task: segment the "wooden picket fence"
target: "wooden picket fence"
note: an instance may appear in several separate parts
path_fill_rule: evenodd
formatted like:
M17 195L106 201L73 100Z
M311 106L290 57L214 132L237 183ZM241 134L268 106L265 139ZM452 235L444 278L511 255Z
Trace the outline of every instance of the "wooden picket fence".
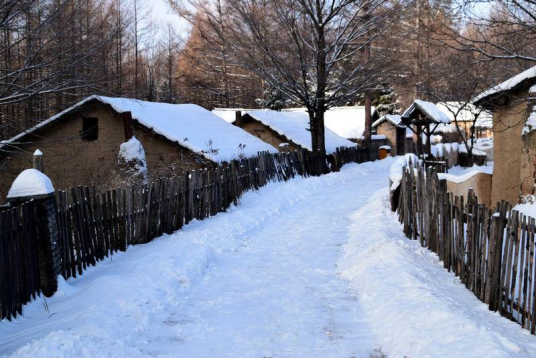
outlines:
M38 265L37 237L35 232L36 224L36 215L33 202L28 202L19 207L4 211L0 213L0 305L0 318L10 318L22 313L22 306L36 297L40 289L40 275Z
M411 239L419 240L421 245L435 252L448 270L453 271L470 290L493 311L498 311L501 315L519 323L534 334L536 327L536 283L534 255L535 245L535 219L524 215L512 209L508 202L502 201L492 210L481 204L475 194L470 190L465 201L463 196L456 196L446 191L446 182L440 179L433 167L425 168L418 165L409 165L402 178L398 210L399 219L403 226L404 233Z
M233 204L237 204L240 197L246 191L259 188L272 181L286 181L296 176L320 175L330 171L338 171L344 164L352 162L360 163L377 158L377 154L362 148L339 148L336 153L327 157L317 153L311 153L305 150L278 154L259 153L257 157L236 161L213 169L184 172L170 178L164 178L146 185L133 186L97 193L94 187L78 187L56 192L56 221L58 226L61 272L64 278L77 277L88 267L119 251L125 251L128 246L146 243L165 233L170 234L195 219L201 220L226 210ZM22 312L22 306L40 293L39 268L36 247L35 215L32 201L20 207L0 213L0 301L2 309L0 319L15 317Z

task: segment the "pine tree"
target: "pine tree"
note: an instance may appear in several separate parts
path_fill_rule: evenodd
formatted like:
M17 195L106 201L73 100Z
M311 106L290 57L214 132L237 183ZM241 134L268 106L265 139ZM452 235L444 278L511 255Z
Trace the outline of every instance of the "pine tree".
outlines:
M271 87L263 91L263 97L256 100L257 104L262 108L264 108L279 111L284 108L288 101L283 94L278 88L271 86Z
M379 88L375 91L376 95L374 99L372 104L381 115L390 114L401 114L400 103L398 100L396 92L392 88L391 86L384 84Z

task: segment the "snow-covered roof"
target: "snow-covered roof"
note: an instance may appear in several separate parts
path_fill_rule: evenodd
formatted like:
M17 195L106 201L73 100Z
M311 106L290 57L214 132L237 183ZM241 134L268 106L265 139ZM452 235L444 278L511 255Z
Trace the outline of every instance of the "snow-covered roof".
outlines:
M375 127L379 125L385 121L387 121L391 123L396 126L400 126L399 125L401 121L401 116L399 115L394 115L388 114L383 116L372 124L372 127Z
M438 124L436 128L435 126L435 133L455 133L457 132L459 127L453 124ZM465 131L461 130L462 133Z
M21 172L12 184L7 196L8 199L16 198L49 194L54 192L54 188L50 179L43 173L38 170L31 168L33 169L27 169Z
M342 107L332 107L326 111L324 120L325 122L325 126L343 138L352 139L356 139L360 138L364 135L365 127L365 106L344 106ZM307 113L306 108L292 108L284 111L294 111ZM371 113L373 118L378 115L375 107L371 107Z
M473 122L475 115L479 114L475 124L476 127L485 128L491 128L493 124L493 117L491 112L477 108L474 104L470 103L452 101L450 102L440 102L435 105L448 116L451 122L455 121L454 114L458 113L457 117L457 121L462 122Z
M418 110L427 117L429 121L437 123L449 124L450 120L448 116L435 105L434 103L416 99L406 110L401 117L406 118L411 117L416 110Z
M307 114L300 112L291 112L289 111L281 112L270 110L254 110L252 111L247 111L247 114L293 142L308 150L312 150L311 134L309 130L309 118ZM334 153L338 147L354 147L354 143L338 135L326 127L325 130L325 144L327 153Z
M532 81L536 82L536 65L503 82L483 92L474 98L472 102L477 105L487 98L491 96L499 94L503 92L510 91L514 89L528 81Z
M66 110L9 140L0 143L0 147L11 143L15 143L24 136L62 117L77 108L93 100L109 105L118 113L131 112L134 120L166 138L215 162L224 162L238 159L243 156L248 157L254 156L259 152L263 151L276 152L274 148L247 132L228 123L204 108L193 104L172 104L151 102L122 98L114 98L95 95L87 98Z
M211 112L214 114L225 120L226 122L230 123L234 123L236 119L236 111L241 111L242 115L248 111L253 110L255 109L234 108L216 108Z

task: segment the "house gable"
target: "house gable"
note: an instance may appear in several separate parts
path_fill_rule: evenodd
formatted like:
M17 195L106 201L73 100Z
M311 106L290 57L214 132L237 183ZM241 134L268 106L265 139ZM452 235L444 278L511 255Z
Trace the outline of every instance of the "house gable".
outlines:
M251 134L269 144L275 148L280 151L290 151L295 150L303 148L286 137L287 136L282 135L263 123L247 114L242 115L242 123L241 128Z
M124 126L120 115L109 106L96 101L91 101L22 136L2 148L0 160L0 200L4 201L7 192L11 184L18 174L32 165L32 153L38 148L44 153L45 171L58 190L78 185L92 185L102 190L120 185L116 182L119 145L125 141ZM147 166L150 179L156 179L163 176L169 175L170 171L180 171L198 169L215 164L204 157L158 135L134 121L134 135L141 141L146 153ZM83 128L83 118L98 118L98 138L94 140L82 140L80 133Z

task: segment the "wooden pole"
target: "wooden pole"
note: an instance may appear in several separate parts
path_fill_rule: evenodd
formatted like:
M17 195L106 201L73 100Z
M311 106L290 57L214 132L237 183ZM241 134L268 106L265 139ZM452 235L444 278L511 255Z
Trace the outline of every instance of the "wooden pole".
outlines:
M417 145L417 151L419 156L420 156L425 153L423 153L422 134L422 126L419 124L417 124L416 127Z
M124 112L120 114L123 122L124 128L125 142L130 140L134 135L133 125L133 121L131 112Z
M432 134L430 130L430 124L427 124L426 129L427 140L426 147L426 154L430 155L431 153L431 134Z

